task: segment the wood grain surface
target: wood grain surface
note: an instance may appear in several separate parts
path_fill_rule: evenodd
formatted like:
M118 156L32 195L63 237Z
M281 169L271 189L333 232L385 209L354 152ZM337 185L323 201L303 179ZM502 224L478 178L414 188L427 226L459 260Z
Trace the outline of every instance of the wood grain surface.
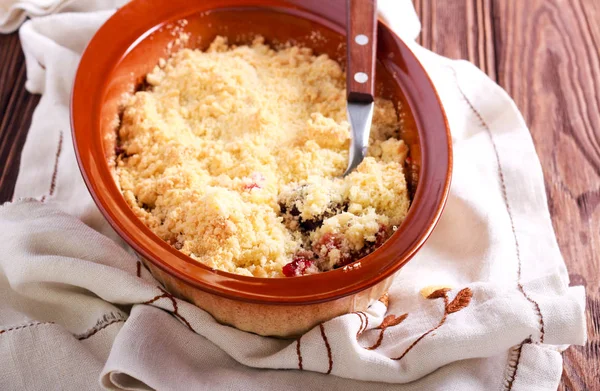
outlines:
M587 298L588 343L584 347L572 346L564 354L564 367L560 390L600 390L600 273L598 259L600 252L600 0L413 0L423 26L420 43L444 56L470 60L484 71L510 94L523 114L531 132L543 168L550 211L560 247L568 267L572 285L586 285Z
M446 57L466 59L474 63L506 89L516 102L530 128L544 172L550 211L560 247L570 272L572 285L586 285L589 342L583 347L572 346L564 354L564 369L560 390L600 390L598 378L600 371L600 267L597 260L600 246L600 0L413 0L424 27L418 42ZM24 60L16 34L0 36L0 203L12 198L22 148L38 97L24 91L25 73Z
M30 95L24 88L26 77L24 58L17 33L8 35L0 35L0 204L12 198L15 182L18 172L21 153L31 121L32 114L39 100L39 96Z
M530 128L544 171L545 181L554 228L571 277L571 284L586 285L589 341L584 347L573 346L564 353L564 368L561 389L566 390L600 389L600 323L600 273L598 259L600 252L600 3L596 0L585 1L529 0L525 1L497 1L494 5L494 28L498 81L516 101Z

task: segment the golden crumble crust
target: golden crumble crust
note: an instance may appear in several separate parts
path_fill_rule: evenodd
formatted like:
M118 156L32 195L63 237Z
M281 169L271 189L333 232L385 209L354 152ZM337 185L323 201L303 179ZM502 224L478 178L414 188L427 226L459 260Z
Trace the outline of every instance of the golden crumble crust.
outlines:
M206 51L183 49L158 65L146 77L149 89L134 94L126 102L120 126L116 173L123 196L138 217L157 235L184 253L214 269L256 277L281 277L289 274L290 262L303 262L299 274L329 270L364 256L382 243L405 218L410 203L403 170L408 149L399 136L398 116L391 101L376 98L368 157L352 174L340 179L348 160L349 126L346 117L345 76L339 64L324 55L315 56L310 49L290 46L274 51L258 37L248 46L229 46L224 38L218 36Z

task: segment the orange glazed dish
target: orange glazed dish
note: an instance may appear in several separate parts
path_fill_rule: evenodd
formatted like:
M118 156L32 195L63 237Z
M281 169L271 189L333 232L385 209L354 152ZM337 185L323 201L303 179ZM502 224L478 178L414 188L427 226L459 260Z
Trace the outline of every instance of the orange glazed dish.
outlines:
M448 195L452 169L451 139L444 111L426 72L408 46L380 20L377 27L376 104L369 154L363 165L347 178L340 179L347 162L348 133L342 68L346 52L346 11L344 1L300 0L132 0L116 11L91 39L81 59L73 87L71 114L74 147L82 175L98 208L117 234L140 256L134 270L141 276L146 266L166 291L203 309L221 323L262 335L295 338L322 322L347 313L365 310L389 290L396 273L418 253L438 222Z

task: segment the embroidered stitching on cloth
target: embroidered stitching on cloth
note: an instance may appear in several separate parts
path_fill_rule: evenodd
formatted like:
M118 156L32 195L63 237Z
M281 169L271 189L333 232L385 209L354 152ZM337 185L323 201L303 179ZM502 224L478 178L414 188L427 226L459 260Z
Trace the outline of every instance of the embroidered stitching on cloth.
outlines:
M327 338L324 326L322 322L319 326L321 335L327 351L328 361L328 368L325 374L330 374L332 370L333 366L333 360L331 347ZM301 340L302 336L296 339L296 352L298 360L298 369L303 371L303 360L301 352Z
M517 286L519 291L534 307L534 309L539 320L539 327L540 331L539 342L544 343L544 334L545 334L543 317L538 303L529 296L525 291L521 283L521 268L522 260L521 260L519 243L517 237L511 210L508 200L505 181L503 171L500 162L498 151L492 135L491 129L482 116L465 94L458 81L458 76L456 70L452 67L448 67L452 70L457 88L463 98L478 119L488 135L492 144L498 168L498 172L500 180L503 198L506 206L511 225L511 227L515 244L516 255L518 263L517 270Z
M357 333L356 337L358 338L363 332L367 330L369 322L368 316L363 311L353 312L358 315L361 321L361 325ZM364 318L364 323L363 321Z
M331 348L325 333L325 331L323 323L319 324L321 335L325 344L327 350L328 360L329 365L326 374L330 374L332 370L333 365L332 354Z
M63 136L63 132L61 129L59 136L59 140L57 150L55 157L53 172L51 179L49 191L47 196L45 195L41 197L40 202L45 202L47 197L51 197L54 193L56 186L56 182L58 170L58 165L60 156L62 152Z
M296 351L298 359L298 366L299 370L303 370L302 356L301 353L301 335L296 341Z
M408 313L403 314L398 317L391 314L385 317L381 324L375 329L381 329L377 340L375 344L369 347L364 348L368 350L373 350L377 348L381 345L383 338L385 330L389 327L395 326L401 323L408 317Z
M0 330L0 335L6 333L10 331L20 330L25 328L34 326L50 324L56 324L53 322L34 322L28 324L17 326L2 330Z
M398 358L392 358L392 360L400 360L424 338L431 333L439 328L445 323L448 316L465 308L469 305L472 297L472 293L471 289L467 287L458 292L455 298L450 302L447 294L450 289L446 288L439 289L431 293L426 299L433 300L443 297L444 303L444 313L439 323L416 339Z
M164 293L163 293L159 295L158 295L147 301L140 303L141 304L148 305L153 303L162 298L164 298L168 296ZM162 292L162 289L161 290Z
M524 344L531 343L531 338L528 338L520 344L515 346L509 350L509 356L508 365L506 371L504 386L504 391L511 391L517 374L518 366L520 362L522 348Z
M127 316L123 314L117 313L107 313L102 318L97 321L96 325L89 330L83 333L79 334L74 334L74 337L80 340L84 340L90 337L105 328L115 323L122 322L126 322ZM49 321L47 322L35 322L9 328L8 329L0 330L0 335L12 331L19 330L34 326L42 325L57 324L54 322Z
M486 131L489 137L493 147L498 168L498 171L501 184L503 198L505 203L511 224L511 227L515 244L516 255L518 263L517 266L517 287L520 293L534 306L534 310L539 320L539 331L540 329L539 343L543 343L545 331L544 321L539 304L526 293L521 282L521 272L522 262L520 254L520 249L517 237L512 214L507 196L506 186L497 148L493 138L491 130L483 117L468 98L458 82L458 76L456 71L453 67L449 67L452 71L457 89L474 114L479 120L482 126ZM525 341L516 347L518 353L516 362L512 371L512 365L510 359L507 367L509 375L506 381L506 390L510 391L517 374L517 368L519 363L522 347ZM530 338L527 343L532 343Z
M180 314L176 298L164 289L159 286L157 287L163 294L158 295L147 301L140 303L141 304L148 305L153 303L163 298L168 298L171 302L174 310L170 311L174 316L187 326L192 332L195 332L188 320Z
M444 314L438 325L427 331L418 338L404 351L402 355L396 358L390 358L393 360L400 360L419 342L425 337L443 325L450 314L457 312L465 308L470 304L472 297L472 293L471 289L467 287L460 290L451 302L448 297L448 295L452 288L442 287L431 292L430 289L437 287L424 287L420 292L426 299L433 300L440 298L444 298ZM400 324L409 316L408 312L398 316L391 314L386 316L381 323L376 329L380 330L377 341L371 346L362 348L368 350L373 350L378 348L381 344L383 339L384 333L386 329ZM361 324L356 335L357 341L360 335L366 330L368 323L368 316L363 312L352 312L359 317ZM301 367L300 345L298 338L297 343L297 351L299 359L299 367ZM363 321L363 315L366 320L366 322Z
M83 333L74 336L79 340L84 340L92 336L111 325L117 323L125 322L127 318L125 314L111 312L106 314L100 319L97 321L96 325L87 331Z
M178 304L177 303L177 299L167 291L160 287L158 287L166 296L166 297L170 299L173 307L173 315L181 321L193 332L195 332L191 325L179 312Z
M365 314L361 312L353 312L353 314L355 314L359 317L360 321L360 326L356 334L356 339L358 340L359 337L363 330L364 324L363 316L360 314Z

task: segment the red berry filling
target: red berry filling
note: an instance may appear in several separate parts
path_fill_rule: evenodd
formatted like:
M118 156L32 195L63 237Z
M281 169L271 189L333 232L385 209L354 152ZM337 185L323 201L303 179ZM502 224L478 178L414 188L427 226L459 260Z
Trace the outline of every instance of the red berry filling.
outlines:
M343 249L345 248L343 235L335 233L325 233L321 238L314 246L315 251L320 257L324 258L328 258L329 254L332 250L339 250L340 254L340 261L334 266L337 267L344 266L354 260L352 256L347 249Z
M259 184L255 183L244 184L244 190L252 190L254 188L259 188L260 190L261 186Z
M265 177L260 173L256 172L252 174L247 178L251 181L244 184L243 189L249 191L255 188L261 189L265 180Z
M308 252L298 252L294 257L293 261L285 265L282 269L283 274L287 277L291 277L300 276L306 274L307 269L313 265L314 261L312 258L311 260Z

